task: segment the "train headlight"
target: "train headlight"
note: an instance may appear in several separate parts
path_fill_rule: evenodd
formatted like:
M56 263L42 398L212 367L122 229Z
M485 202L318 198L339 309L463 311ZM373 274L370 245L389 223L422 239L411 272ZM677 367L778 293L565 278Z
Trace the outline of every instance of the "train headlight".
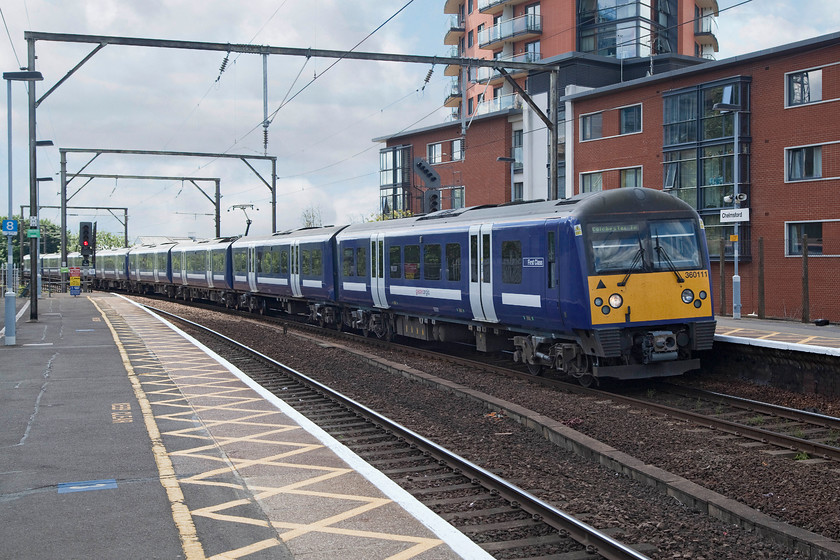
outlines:
M621 295L617 294L612 294L609 298L608 302L611 307L617 309L621 307L623 303L623 299Z
M681 298L682 300L685 304L689 304L693 302L694 298L694 293L692 290L688 289L684 289L681 294Z

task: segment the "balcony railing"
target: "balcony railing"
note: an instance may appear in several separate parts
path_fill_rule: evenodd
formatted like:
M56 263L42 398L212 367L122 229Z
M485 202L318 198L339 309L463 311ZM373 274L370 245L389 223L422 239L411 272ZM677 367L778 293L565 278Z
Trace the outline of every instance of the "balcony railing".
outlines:
M458 15L454 15L450 17L449 28L446 33L444 39L444 45L457 45L459 40L465 33L465 24L462 18Z
M479 33L478 37L478 41L480 48L488 48L492 45L516 37L520 37L526 35L537 35L541 34L541 16L532 14L526 14L526 15L503 21L498 24Z
M511 94L502 96L480 103L476 109L475 115L482 115L505 110L513 108L517 108L521 106L521 102L518 101L518 96L515 94Z
M481 83L488 82L492 83L503 80L501 73L497 69L488 67L482 67L478 68L471 68L469 78L472 83ZM536 52L527 52L518 55L497 59L501 62L535 62L541 59L540 53ZM513 70L509 72L513 77L527 71L523 70Z

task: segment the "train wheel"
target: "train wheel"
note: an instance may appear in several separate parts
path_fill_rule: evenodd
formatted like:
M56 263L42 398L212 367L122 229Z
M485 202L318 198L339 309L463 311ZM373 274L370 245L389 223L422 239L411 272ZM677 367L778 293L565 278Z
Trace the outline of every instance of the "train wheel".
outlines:
M325 326L325 319L323 313L320 313L318 319L318 324L320 328L324 328Z
M530 364L526 364L529 373L535 376L539 376L542 374L543 370L543 366L540 364L532 364L528 363Z
M586 388L590 387L594 383L595 379L591 374L585 374L577 378L580 385Z

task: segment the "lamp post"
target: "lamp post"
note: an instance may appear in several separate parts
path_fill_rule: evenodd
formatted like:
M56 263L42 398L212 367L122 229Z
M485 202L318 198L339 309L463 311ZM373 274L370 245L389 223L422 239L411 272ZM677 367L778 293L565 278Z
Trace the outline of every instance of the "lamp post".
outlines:
M740 208L741 201L745 199L739 192L739 173L740 147L739 142L741 105L728 103L717 103L713 105L713 110L723 114L730 112L734 113L733 166L733 192L732 199L735 209ZM737 220L734 224L734 239L733 243L734 271L732 281L732 291L733 319L741 319L741 291L739 269L739 223ZM721 264L725 256L721 254Z
M7 125L8 155L7 159L8 175L8 218L11 219L13 214L12 147L12 105L11 101L12 89L12 81L18 81L31 82L43 80L41 72L23 71L4 72L3 77L7 82ZM7 235L7 273L5 299L5 345L16 345L16 327L15 323L16 309L16 292L11 283L13 276L13 258L12 239L11 235Z
M514 200L515 169L514 169L516 161L515 157L509 157L499 156L495 161L506 162L509 164L510 172L511 201L515 201Z

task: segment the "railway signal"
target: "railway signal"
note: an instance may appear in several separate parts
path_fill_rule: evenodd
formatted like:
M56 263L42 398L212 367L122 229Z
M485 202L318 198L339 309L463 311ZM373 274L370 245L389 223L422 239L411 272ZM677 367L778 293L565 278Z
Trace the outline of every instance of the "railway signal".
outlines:
M94 249L93 230L91 222L81 222L80 227L79 242L81 255L84 257L88 257L92 254Z

